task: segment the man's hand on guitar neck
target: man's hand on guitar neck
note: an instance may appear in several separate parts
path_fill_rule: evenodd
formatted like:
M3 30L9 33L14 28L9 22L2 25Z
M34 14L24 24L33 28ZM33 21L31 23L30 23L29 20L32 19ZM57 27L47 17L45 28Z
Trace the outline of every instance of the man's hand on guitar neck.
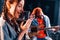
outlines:
M59 24L58 26L53 26L52 29L49 29L55 32L59 30L60 30Z

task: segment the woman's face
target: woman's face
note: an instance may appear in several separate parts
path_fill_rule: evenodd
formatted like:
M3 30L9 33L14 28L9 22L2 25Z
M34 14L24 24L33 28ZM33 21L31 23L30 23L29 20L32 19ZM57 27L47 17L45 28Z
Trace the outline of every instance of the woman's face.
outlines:
M24 4L24 0L21 0L18 4L17 1L13 1L13 3L10 3L10 0L7 0L6 3L6 4L9 14L16 18L19 18L20 13L23 11Z
M24 4L24 0L21 0L17 5L15 11L14 16L15 14L15 18L19 18L19 17L23 10Z

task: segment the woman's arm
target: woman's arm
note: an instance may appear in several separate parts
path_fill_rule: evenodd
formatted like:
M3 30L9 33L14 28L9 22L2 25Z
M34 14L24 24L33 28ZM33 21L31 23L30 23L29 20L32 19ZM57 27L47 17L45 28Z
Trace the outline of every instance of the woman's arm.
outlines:
M29 19L28 19L24 25L23 26L23 22L20 26L23 30L24 27L24 29L19 35L18 40L22 40L22 39L24 35L28 30L31 24L33 19L34 19L32 14Z
M27 29L23 31L19 34L18 40L22 40L23 37L27 30Z

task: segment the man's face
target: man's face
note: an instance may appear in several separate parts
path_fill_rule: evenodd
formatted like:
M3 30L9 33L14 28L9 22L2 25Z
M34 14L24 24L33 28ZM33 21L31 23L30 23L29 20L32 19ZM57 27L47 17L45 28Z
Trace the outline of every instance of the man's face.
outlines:
M42 11L38 10L37 10L35 15L38 17L40 17L42 15Z
M24 4L24 0L21 0L17 5L15 11L14 16L15 14L15 18L19 18L19 17L23 10Z

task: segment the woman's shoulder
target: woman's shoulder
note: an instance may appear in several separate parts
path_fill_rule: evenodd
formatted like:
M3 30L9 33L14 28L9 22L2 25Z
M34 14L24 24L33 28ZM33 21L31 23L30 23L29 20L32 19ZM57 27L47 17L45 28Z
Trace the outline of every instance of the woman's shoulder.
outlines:
M8 30L10 30L8 31L15 33L15 31L13 27L7 22L5 20L4 26L3 24L3 29ZM13 31L11 31L11 30L12 30Z
M17 35L17 34L13 27L11 27L11 25L7 22L5 20L5 22L3 26L3 31L7 33L8 34L10 34L10 36L15 38Z

